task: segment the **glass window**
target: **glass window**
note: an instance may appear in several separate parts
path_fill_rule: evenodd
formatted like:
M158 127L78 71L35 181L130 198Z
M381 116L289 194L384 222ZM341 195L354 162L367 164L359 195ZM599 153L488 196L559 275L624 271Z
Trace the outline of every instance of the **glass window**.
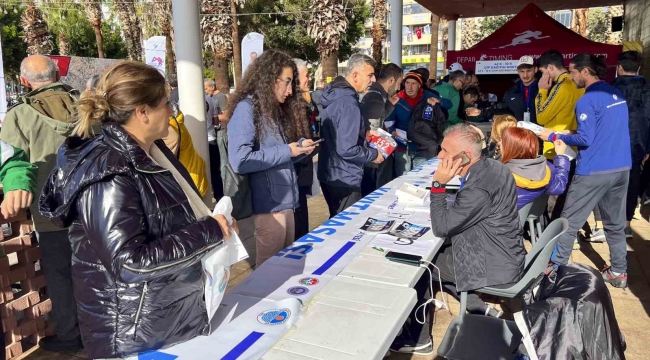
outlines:
M403 8L403 14L405 15L414 14L429 13L430 11L421 5L419 4L414 4L410 5L405 5Z
M572 11L570 10L560 10L562 11L557 11L555 15L555 19L566 27L569 28L571 27L572 19Z

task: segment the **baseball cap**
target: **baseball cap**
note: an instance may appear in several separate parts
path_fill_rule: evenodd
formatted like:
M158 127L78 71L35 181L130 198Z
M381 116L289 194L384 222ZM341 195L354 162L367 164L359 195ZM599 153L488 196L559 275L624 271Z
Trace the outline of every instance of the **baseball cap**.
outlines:
M450 72L457 71L461 71L464 73L466 73L463 67L460 63L457 62L450 65L449 69Z
M517 67L524 65L534 66L535 63L533 57L529 56L522 56L519 60L517 64Z

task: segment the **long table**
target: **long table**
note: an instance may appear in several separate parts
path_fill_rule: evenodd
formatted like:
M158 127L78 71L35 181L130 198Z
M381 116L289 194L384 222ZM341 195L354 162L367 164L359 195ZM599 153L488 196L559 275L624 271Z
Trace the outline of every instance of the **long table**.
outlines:
M422 166L382 187L335 217L327 221L263 264L225 296L211 324L214 330L209 336L199 337L163 350L141 354L129 359L207 359L375 359L383 357L416 302L416 295L413 287L425 270L419 267L391 262L385 258L385 250L373 247L371 243L378 234L361 229L368 218L408 222L430 227L428 203L422 206L407 205L397 201L396 189L405 182L420 186L429 186L438 161L433 159ZM431 261L443 242L429 231L416 241L428 242L428 251L424 258Z

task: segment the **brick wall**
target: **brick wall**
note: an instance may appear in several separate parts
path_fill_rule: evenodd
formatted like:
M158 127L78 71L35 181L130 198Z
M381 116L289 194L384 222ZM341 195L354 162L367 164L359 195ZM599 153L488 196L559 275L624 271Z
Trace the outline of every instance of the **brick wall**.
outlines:
M0 223L11 223L12 234L4 236L0 228L0 319L2 323L2 331L4 339L4 349L0 350L5 352L6 359L13 359L37 344L42 337L54 334L54 324L48 320L48 314L51 310L52 306L47 294L45 280L40 267L41 254L32 232L31 221L27 221L26 215L23 211L18 217L11 219L3 219L0 214Z
M650 0L627 0L625 4L625 18L623 35L624 40L633 41L638 41L642 43L645 60L641 70L641 74L650 79Z

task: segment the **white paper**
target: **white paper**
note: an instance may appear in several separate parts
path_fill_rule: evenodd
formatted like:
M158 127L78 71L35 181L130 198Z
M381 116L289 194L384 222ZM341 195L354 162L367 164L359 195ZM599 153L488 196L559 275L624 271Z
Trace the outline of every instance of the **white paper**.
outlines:
M403 130L399 129L396 129L396 132L399 138L401 138L405 140L408 140L407 132Z
M382 234L375 237L375 238L370 244L370 246L402 253L426 257L431 251L435 245L435 241L421 239L415 240L410 240Z

